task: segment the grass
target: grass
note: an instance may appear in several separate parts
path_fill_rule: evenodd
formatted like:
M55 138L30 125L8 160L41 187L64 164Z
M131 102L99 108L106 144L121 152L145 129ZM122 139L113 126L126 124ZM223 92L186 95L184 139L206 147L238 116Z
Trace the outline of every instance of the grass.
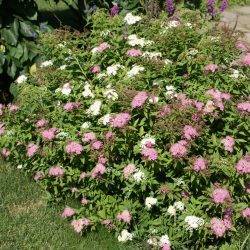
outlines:
M9 166L1 163L0 168L0 250L25 249L75 249L108 250L132 250L140 249L139 246L125 245L120 244L114 236L101 227L97 232L89 232L83 236L76 234L71 228L68 221L61 219L59 215L62 211L63 205L48 205L45 198L45 193L39 187L39 185L34 182L22 171Z

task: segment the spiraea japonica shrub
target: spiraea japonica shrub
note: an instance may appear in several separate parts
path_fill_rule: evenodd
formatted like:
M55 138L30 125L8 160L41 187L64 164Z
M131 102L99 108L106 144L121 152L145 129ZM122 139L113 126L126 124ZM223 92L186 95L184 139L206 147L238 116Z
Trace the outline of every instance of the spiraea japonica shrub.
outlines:
M237 34L213 25L200 17L198 12L184 11L179 13L178 19L170 19L163 13L157 20L129 13L112 17L100 10L93 15L93 30L87 38L77 34L65 35L65 39L59 40L63 32L46 34L41 38L45 59L36 74L13 86L16 102L7 106L1 106L0 144L2 156L18 168L31 172L36 180L57 200L69 197L77 200L79 205L65 208L61 216L69 219L74 230L79 233L100 224L116 232L119 241L142 240L156 248L171 249L205 249L232 242L249 223L249 174L250 170L249 141L249 49L246 43L240 41Z

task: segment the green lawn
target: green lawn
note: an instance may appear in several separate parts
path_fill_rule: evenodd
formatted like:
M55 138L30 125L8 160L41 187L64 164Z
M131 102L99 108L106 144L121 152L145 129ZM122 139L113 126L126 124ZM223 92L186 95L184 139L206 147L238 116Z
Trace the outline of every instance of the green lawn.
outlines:
M107 232L104 228L100 228L97 232L89 232L83 236L77 235L71 228L68 222L60 218L60 214L63 206L59 205L48 206L46 203L45 195L36 183L33 181L20 170L16 169L5 164L1 164L0 169L0 249L6 250L27 249L78 249L115 250L140 249L139 247L126 244L126 245L119 244L117 240L112 234Z

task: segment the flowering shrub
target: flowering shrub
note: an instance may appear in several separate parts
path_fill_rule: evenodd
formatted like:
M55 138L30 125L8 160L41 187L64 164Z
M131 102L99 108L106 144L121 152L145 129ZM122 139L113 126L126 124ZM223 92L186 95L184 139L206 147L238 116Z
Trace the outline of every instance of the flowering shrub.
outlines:
M249 54L247 45L237 40L237 34L214 27L199 17L198 12L182 11L178 20L170 20L166 13L154 20L132 14L110 16L99 10L93 17L93 31L88 38L61 32L45 35L41 40L46 59L35 76L26 76L25 80L13 86L16 102L5 106L1 105L0 144L2 156L13 164L33 174L35 180L39 182L58 200L68 196L78 200L78 206L66 207L61 216L70 220L73 228L78 233L100 224L117 233L118 240L122 242L138 239L146 241L157 248L168 249L190 248L195 243L198 249L231 241L249 221L249 185L250 161L248 140L249 136L249 90L248 86L249 66L245 59Z

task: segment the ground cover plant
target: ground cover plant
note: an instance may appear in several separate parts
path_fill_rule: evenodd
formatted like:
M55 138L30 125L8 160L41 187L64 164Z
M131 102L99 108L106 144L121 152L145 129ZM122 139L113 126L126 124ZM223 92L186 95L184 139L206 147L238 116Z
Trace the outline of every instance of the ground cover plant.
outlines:
M35 74L27 76L21 75L11 89L16 102L5 106L1 105L0 145L2 157L23 170L34 174L34 179L45 187L53 200L75 199L79 204L63 209L61 216L69 220L74 230L79 234L103 224L109 231L115 231L118 241L123 242L134 240L143 241L156 248L171 249L199 249L216 248L230 243L246 229L249 222L249 111L249 71L250 57L248 45L240 40L238 34L203 19L197 11L182 10L172 19L163 13L157 20L133 13L111 16L104 11L97 11L93 16L93 31L87 36L60 31L44 35L40 40L45 59ZM242 249L247 240L247 234L241 245Z

